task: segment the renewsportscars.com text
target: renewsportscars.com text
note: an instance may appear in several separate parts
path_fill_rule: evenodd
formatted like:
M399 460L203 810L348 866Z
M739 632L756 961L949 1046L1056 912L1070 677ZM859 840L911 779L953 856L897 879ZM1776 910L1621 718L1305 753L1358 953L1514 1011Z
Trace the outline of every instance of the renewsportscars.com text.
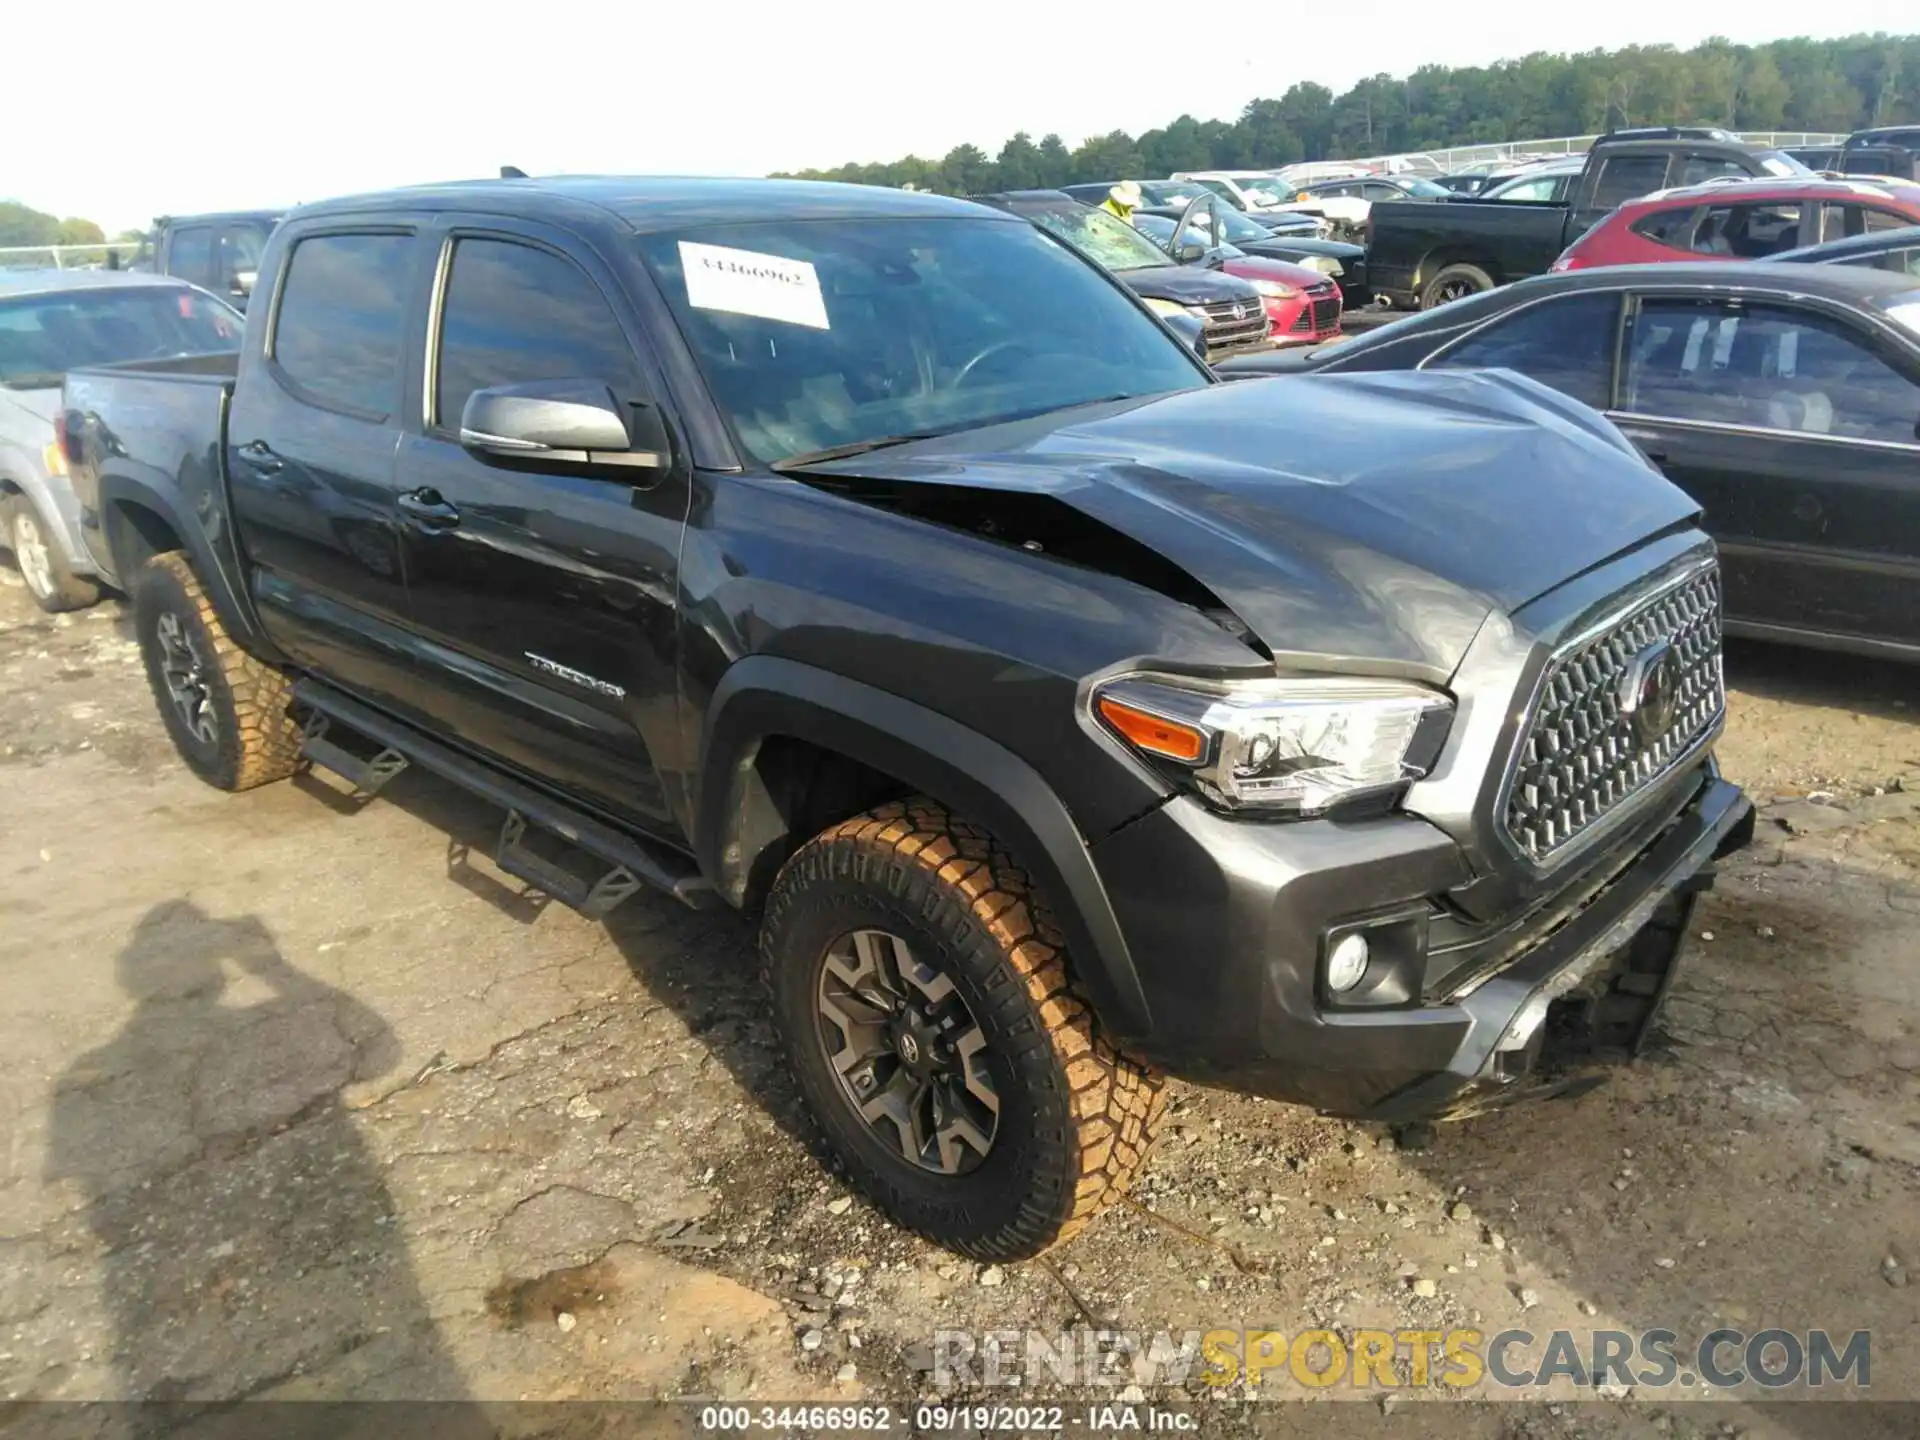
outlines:
M934 1377L937 1383L1008 1387L1049 1383L1071 1386L1273 1385L1295 1385L1309 1389L1425 1386L1528 1388L1563 1379L1579 1387L1704 1388L1868 1386L1871 1380L1871 1334L1866 1331L1714 1330L1689 1347L1674 1330L1488 1331L1469 1329L1333 1330L1218 1329L1177 1332L1079 1329L1054 1333L1012 1330L934 1332Z

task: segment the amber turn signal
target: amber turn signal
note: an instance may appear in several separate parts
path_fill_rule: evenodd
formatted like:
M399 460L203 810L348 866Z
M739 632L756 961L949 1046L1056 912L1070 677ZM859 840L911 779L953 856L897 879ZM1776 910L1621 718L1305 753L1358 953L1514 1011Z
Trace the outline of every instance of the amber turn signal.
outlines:
M1206 736L1196 728L1146 712L1107 696L1101 696L1097 702L1100 715L1113 729L1137 748L1147 753L1186 763L1197 763L1205 757L1207 746Z

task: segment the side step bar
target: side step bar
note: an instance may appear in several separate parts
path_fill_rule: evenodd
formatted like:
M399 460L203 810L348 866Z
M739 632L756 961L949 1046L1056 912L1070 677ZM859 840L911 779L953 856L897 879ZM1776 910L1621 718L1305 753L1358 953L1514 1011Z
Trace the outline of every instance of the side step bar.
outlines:
M344 776L361 796L370 796L411 762L508 811L495 860L500 868L596 919L644 885L663 891L693 909L716 905L719 897L690 860L615 829L550 796L366 706L326 684L309 678L296 681L293 700L310 711L302 753L317 764ZM551 832L612 868L597 880L588 880L531 851L523 843L529 825ZM356 733L381 748L371 760L362 759L327 735L334 725Z

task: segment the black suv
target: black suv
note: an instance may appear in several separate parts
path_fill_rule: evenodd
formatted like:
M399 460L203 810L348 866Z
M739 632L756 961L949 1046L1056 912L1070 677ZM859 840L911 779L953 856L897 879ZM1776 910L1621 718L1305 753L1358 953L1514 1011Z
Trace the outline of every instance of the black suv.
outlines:
M1722 724L1717 566L1693 506L1591 411L1515 376L1364 376L1223 384L1111 275L1016 215L925 194L797 182L577 179L446 184L335 201L294 212L270 240L242 353L72 373L60 424L97 564L127 588L157 705L186 764L215 785L238 790L321 764L369 794L408 764L448 777L501 807L500 866L595 915L642 887L755 915L773 1006L799 1088L855 1180L898 1219L974 1257L1027 1256L1076 1231L1137 1173L1159 1122L1167 1073L1382 1120L1425 1116L1525 1091L1552 1011L1595 1043L1632 1044L1660 1004L1693 896L1751 820L1709 753Z

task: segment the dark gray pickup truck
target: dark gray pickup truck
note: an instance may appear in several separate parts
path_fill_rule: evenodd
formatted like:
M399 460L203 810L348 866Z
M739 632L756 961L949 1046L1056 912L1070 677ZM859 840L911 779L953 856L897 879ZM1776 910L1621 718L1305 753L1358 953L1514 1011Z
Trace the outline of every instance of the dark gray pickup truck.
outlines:
M1544 387L1500 373L1220 382L1116 279L1020 217L924 194L780 182L522 179L396 191L297 210L269 241L240 356L72 372L61 430L99 568L129 590L154 697L186 764L233 791L321 765L369 795L407 765L445 776L501 808L500 867L594 915L643 888L756 916L774 1011L799 1090L857 1183L897 1219L972 1256L1023 1257L1070 1235L1129 1183L1155 1134L1166 1073L1358 1116L1411 1120L1534 1092L1547 1032L1631 1047L1660 1007L1694 896L1751 827L1751 810L1710 757L1723 720L1717 563L1693 507L1596 414Z
M1780 151L1750 146L1720 130L1666 127L1612 132L1594 143L1581 174L1569 185L1565 202L1491 201L1456 196L1443 201L1376 202L1370 210L1366 233L1367 269L1374 292L1400 307L1426 309L1547 271L1564 249L1620 204L1665 188L1700 184L1716 177L1809 174L1805 167Z

